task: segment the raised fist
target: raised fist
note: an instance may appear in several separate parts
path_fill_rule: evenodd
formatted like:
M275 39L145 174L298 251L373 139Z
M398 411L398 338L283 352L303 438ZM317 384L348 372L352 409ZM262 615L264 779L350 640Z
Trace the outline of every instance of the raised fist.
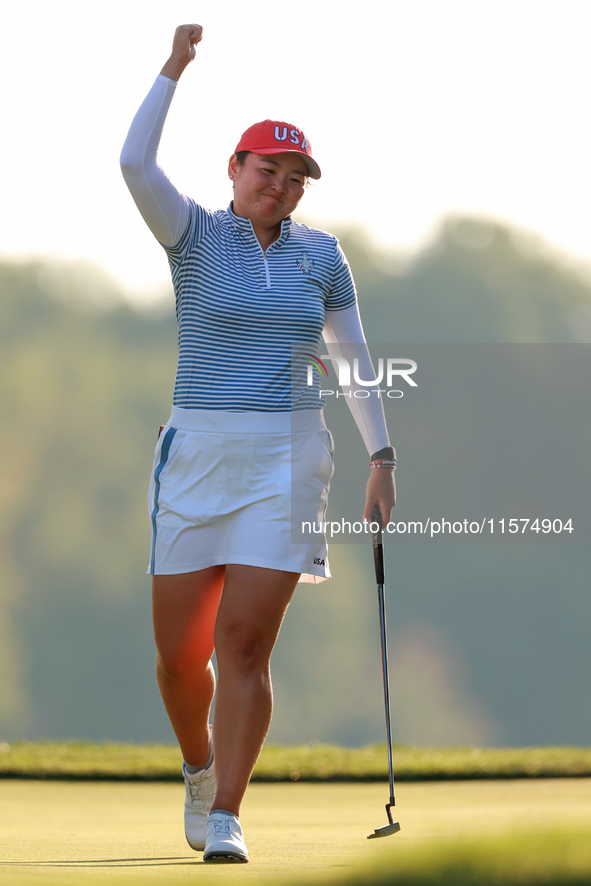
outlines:
M160 73L173 80L178 81L184 70L193 60L196 54L196 44L200 42L202 38L203 30L202 26L197 24L186 24L176 28L173 41L172 51L170 56Z
M196 52L196 44L201 41L203 33L203 29L201 25L195 24L185 24L176 28L173 41L172 54L176 56L180 59L187 59L191 61L195 58Z

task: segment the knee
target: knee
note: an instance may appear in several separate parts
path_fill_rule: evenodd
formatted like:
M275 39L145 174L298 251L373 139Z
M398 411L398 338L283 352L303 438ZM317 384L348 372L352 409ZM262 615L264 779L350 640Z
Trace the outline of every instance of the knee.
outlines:
M229 666L244 673L257 672L265 674L268 670L272 648L269 648L269 643L264 632L258 628L254 629L238 624L229 624L217 628L215 639L216 656L219 667Z
M209 665L210 659L195 650L186 650L181 649L166 651L158 650L157 655L157 670L167 681L174 682L185 680L205 671Z

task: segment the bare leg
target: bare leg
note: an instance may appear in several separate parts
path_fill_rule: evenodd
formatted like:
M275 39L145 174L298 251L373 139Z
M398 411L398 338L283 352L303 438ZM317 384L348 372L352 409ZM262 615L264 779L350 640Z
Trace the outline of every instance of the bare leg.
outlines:
M217 790L213 808L220 808L239 815L240 805L269 728L272 710L272 690L270 672L270 658L286 611L300 574L234 564L226 566L225 583L215 629L215 643L219 682L214 713L214 750L216 762Z
M203 766L209 757L209 735L208 728L209 712L215 689L215 678L211 662L214 646L214 628L223 586L225 566L218 566L186 574L153 576L153 613L154 631L157 649L157 678L162 698L185 760L190 765Z

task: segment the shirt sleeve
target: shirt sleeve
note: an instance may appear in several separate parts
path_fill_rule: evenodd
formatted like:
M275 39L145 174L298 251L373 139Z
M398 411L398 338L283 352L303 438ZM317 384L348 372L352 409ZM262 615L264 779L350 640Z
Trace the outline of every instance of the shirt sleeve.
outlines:
M188 225L189 217L189 201L172 183L158 163L158 149L165 121L176 87L176 82L159 75L135 116L123 147L120 160L122 172L126 183L139 210L151 231L163 246L173 246L178 243Z
M357 302L352 305L342 309L327 311L323 334L329 353L345 357L352 363L353 357L358 359L358 377L366 381L376 380L376 376L367 345ZM369 397L365 396L359 398L355 396L355 391L371 391L371 387L360 385L356 382L352 373L352 383L347 389L343 388L349 408L358 427L369 455L376 452L390 444L381 397L373 393Z
M356 303L357 299L356 289L351 270L346 257L338 241L336 241L335 260L333 274L333 281L331 289L326 299L325 305L326 311L334 312L343 310Z

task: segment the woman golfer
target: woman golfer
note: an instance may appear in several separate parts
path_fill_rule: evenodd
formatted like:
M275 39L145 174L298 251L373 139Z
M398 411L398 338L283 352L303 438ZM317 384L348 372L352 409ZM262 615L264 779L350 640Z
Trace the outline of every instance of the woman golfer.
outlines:
M203 32L200 25L182 25L175 32L172 53L134 119L120 159L124 177L143 218L168 255L175 292L179 332L179 359L171 418L159 436L149 493L152 537L149 573L153 576L153 611L159 689L182 752L186 787L185 830L189 845L204 852L204 860L249 861L238 816L241 802L268 730L272 708L270 656L297 581L321 581L330 576L324 534L293 537L301 517L315 524L323 521L332 466L332 439L324 423L319 386L307 370L320 349L321 334L329 345L354 342L367 354L350 269L335 237L299 224L290 218L304 194L308 178L321 178L309 141L301 130L285 121L263 121L245 131L227 165L235 194L228 210L208 211L176 189L156 162L159 140L178 79L194 57ZM352 410L376 469L370 470L364 516L369 521L376 502L386 522L395 502L393 471L395 462L379 397L351 400ZM208 716L216 687L211 657L215 649L219 676L212 728Z

